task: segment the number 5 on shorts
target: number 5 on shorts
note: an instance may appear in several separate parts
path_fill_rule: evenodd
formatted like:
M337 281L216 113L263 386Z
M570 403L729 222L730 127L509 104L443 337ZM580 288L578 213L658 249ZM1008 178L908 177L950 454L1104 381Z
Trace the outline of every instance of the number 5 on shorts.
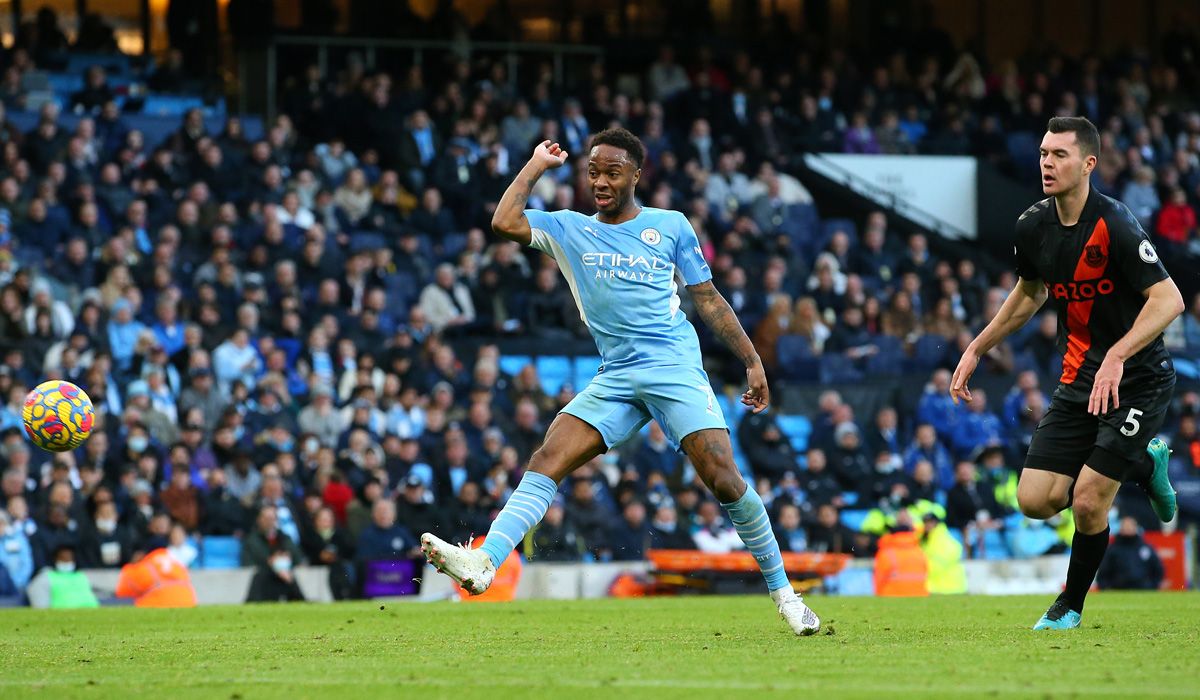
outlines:
M1120 429L1120 432L1127 437L1131 437L1137 434L1141 427L1140 422L1136 419L1145 412L1132 407L1129 411L1124 423Z

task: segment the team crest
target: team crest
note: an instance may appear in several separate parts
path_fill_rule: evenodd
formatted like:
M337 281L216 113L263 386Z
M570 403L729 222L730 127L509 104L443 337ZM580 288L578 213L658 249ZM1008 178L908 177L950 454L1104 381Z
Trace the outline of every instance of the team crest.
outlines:
M661 240L661 235L656 229L648 228L642 231L640 235L641 239L646 243L650 245L657 245Z
M1088 266L1095 268L1102 267L1105 263L1107 258L1106 253L1101 245L1087 245L1085 248L1085 259Z
M1139 246L1139 255L1144 262L1151 264L1158 262L1159 259L1155 249L1149 240L1143 240Z

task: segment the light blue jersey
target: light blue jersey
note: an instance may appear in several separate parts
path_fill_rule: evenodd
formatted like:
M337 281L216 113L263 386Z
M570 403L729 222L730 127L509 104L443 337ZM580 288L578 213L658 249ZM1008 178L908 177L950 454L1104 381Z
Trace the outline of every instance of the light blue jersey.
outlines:
M635 366L701 364L701 356L696 332L680 309L676 271L686 285L700 284L713 278L690 223L681 212L644 207L634 219L614 226L574 211L545 212L531 209L525 212L532 230L531 246L554 257L567 281L584 320L596 342L606 371Z
M531 246L555 257L604 361L599 375L563 410L596 427L610 447L621 443L654 418L677 448L686 435L705 429L727 427L704 370L696 331L681 310L676 275L687 285L702 284L712 277L690 222L679 212L645 207L631 220L614 226L574 211L525 211L532 230Z

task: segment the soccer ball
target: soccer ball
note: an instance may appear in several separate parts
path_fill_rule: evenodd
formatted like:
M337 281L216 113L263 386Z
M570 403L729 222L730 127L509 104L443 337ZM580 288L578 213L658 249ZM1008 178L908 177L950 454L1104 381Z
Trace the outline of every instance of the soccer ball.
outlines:
M23 416L25 432L33 443L42 449L53 452L65 452L75 449L89 437L94 424L95 412L91 400L83 390L70 382L53 380L41 383L27 395L23 409Z

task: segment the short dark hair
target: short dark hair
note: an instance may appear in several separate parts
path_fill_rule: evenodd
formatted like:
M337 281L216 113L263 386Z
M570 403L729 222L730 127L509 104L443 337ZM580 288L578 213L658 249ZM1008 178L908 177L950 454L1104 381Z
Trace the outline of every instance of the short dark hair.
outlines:
M628 130L621 127L613 127L599 132L592 137L589 144L589 151L599 145L608 145L625 150L638 169L642 167L646 154L645 146L638 137Z
M1096 126L1086 117L1078 116L1076 117L1054 117L1049 120L1047 130L1051 133L1074 133L1083 157L1100 155L1100 138Z

